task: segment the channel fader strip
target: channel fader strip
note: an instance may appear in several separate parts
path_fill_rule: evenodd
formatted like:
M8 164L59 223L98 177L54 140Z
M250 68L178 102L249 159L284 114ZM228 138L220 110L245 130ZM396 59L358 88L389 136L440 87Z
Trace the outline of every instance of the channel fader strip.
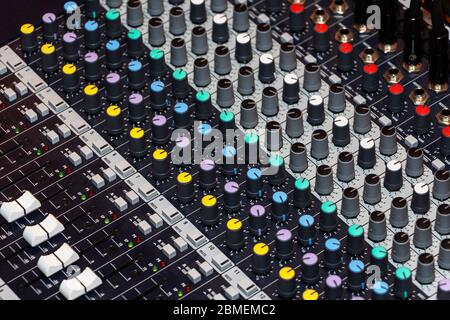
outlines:
M19 37L0 48L1 99L0 172L1 178L0 295L1 299L209 299L214 300L261 299L450 299L450 225L449 120L447 7L440 1L365 1L359 0L279 1L173 0L87 1L82 6L67 1L62 15L44 13L41 25L23 24Z

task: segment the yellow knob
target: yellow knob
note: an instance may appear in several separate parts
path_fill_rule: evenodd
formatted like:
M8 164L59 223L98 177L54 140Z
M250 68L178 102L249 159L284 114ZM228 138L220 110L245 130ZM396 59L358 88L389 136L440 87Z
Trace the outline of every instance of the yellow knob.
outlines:
M137 127L130 130L130 137L134 139L142 139L144 136L144 130L140 128Z
M180 183L190 183L192 181L192 177L190 173L186 172L181 172L177 177L177 181Z
M55 52L55 50L56 50L54 45L49 43L48 43L41 45L41 52L46 55L49 55Z
M279 272L279 277L284 280L291 280L295 277L296 273L294 269L291 267L288 266L281 268Z
M239 219L235 218L231 218L233 219L228 220L227 225L227 229L231 231L236 231L241 229L242 227L242 223Z
M91 96L97 94L99 90L98 87L92 84L88 85L84 88L84 93L87 95Z
M109 117L118 117L121 113L121 109L120 107L115 105L112 105L107 108L106 112Z
M33 25L29 23L26 23L21 26L20 30L22 34L29 34L33 33L35 29Z
M201 202L203 206L208 207L212 207L216 205L217 203L217 198L212 195L206 195L202 198Z
M267 255L269 252L269 246L265 243L258 243L254 245L253 249L253 253L260 256Z
M73 74L75 73L77 69L75 65L73 64L68 64L64 65L62 70L64 74L69 75Z
M153 158L156 160L162 160L166 159L168 155L167 151L166 151L162 149L156 149L153 153Z
M316 290L312 289L308 289L304 291L302 295L303 300L318 300L319 298L319 294Z

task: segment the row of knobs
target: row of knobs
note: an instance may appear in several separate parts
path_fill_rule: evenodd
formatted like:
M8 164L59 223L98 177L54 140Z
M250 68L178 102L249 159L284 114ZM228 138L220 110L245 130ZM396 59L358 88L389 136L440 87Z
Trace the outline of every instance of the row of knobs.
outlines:
M318 265L319 257L312 253L305 253L302 258L303 263L300 269L300 276L297 275L297 270L288 266L281 268L278 273L278 282L277 284L278 294L281 298L288 299L294 298L298 290L298 282L300 279L302 283L313 284L317 283L319 279L319 269ZM341 276L330 274L324 280L324 290L325 299L330 300L339 300L344 298L344 287L353 292L363 291L366 287L366 269L363 261L359 260L352 260L348 265L348 271L346 283ZM394 282L392 290L388 282L381 280L375 282L370 290L371 298L375 300L387 300L391 298L391 290L395 299L407 299L411 297L413 293L413 277L411 269L407 267L398 267L394 273ZM439 282L437 296L437 300L448 300L450 296L450 292L449 288L450 280L444 279ZM308 289L303 292L302 297L305 300L315 300L319 299L319 293L313 289ZM423 263L428 264L432 261L432 255L427 254L423 254L418 257ZM372 255L383 256L382 250L385 248L376 247L372 251ZM359 296L353 296L352 300L360 300L364 298ZM256 244L262 248L265 248L266 244ZM417 280L420 271L417 271L416 278ZM259 249L261 252L268 249Z

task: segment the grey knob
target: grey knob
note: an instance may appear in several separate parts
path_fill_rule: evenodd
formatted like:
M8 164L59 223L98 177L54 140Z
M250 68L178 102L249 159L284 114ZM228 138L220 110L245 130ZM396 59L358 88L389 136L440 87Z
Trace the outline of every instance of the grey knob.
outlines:
M183 38L174 38L171 42L170 62L173 66L178 67L179 67L183 66L187 64L187 53L186 44Z
M290 154L290 161L289 166L292 171L296 173L301 173L305 171L308 167L308 163L306 151L306 147L301 143L295 143L291 145Z
M279 107L279 103L278 92L276 88L272 87L266 87L265 89L264 87L262 94L261 111L264 115L269 117L274 116L278 114Z
M263 52L271 50L273 45L272 42L272 30L270 24L264 23L262 23L257 25L256 32L256 49Z
M375 242L383 241L386 238L387 234L386 222L386 218L384 213L379 211L375 211L370 214L369 225L368 235L369 239Z
M303 118L302 113L300 109L292 108L294 109L290 109L287 113L286 120L286 134L291 138L298 138L302 136L304 132Z
M275 64L274 59L272 55L268 53L265 53L260 56L259 63L258 78L261 82L266 84L271 83L276 80L275 79Z
M153 46L158 47L162 45L166 42L165 32L164 30L163 21L159 18L153 18L149 20L148 27L148 38L149 44Z
M426 249L432 245L432 229L431 222L429 219L425 218L420 218L416 221L413 240L413 244L418 248L422 249Z
M197 26L192 29L191 42L191 52L197 55L203 55L207 53L208 51L208 42L206 29L202 26Z
M430 253L423 253L419 255L417 263L416 278L417 281L422 284L430 284L434 281L435 277L435 267L434 256Z
M214 58L214 72L220 75L225 75L230 73L231 71L231 62L229 50L227 46L221 45L215 49Z
M401 197L397 197L392 200L390 210L390 223L393 227L398 228L402 228L406 226L409 222L408 209L408 203L406 199Z
M379 148L380 153L387 156L391 156L397 152L397 135L396 128L393 126L386 126L381 129L380 143Z
M418 148L412 148L408 150L405 171L408 176L416 178L422 175L424 171L424 166L423 153L422 149Z
M394 126L386 126L388 127L383 127L381 130L380 143L380 153L386 156L391 156L397 152L397 131Z
M106 2L107 6L109 6L111 8L117 8L121 6L123 1L121 0L107 0Z
M438 200L443 201L447 200L450 196L450 175L449 171L445 170L440 170L435 173L432 191L433 197Z
M194 84L199 87L204 87L210 84L211 82L211 78L210 74L209 63L207 59L203 57L199 57L201 58L197 58L194 62Z
M318 64L314 63L310 63L305 66L304 73L304 77L303 88L308 91L310 92L314 92L318 91L321 87L321 85L320 66Z
M158 16L162 15L164 11L164 7L163 0L151 0L153 1L148 1L147 7L147 11L149 15L154 16Z
M345 151L341 153L340 153L338 157L337 170L337 176L338 180L344 182L348 182L352 181L355 177L355 169L354 158L352 154L349 152Z
M443 239L440 244L440 246L438 258L438 263L439 267L446 270L450 270L450 239L446 238L448 239Z
M367 175L364 182L363 199L366 203L373 205L374 205L381 201L381 185L379 176L375 174L370 174L368 175Z
M246 32L249 28L249 14L247 5L245 4L239 3L241 4L237 4L234 6L233 15L233 29L237 32Z
M343 191L341 210L341 214L345 217L349 219L351 219L355 218L359 215L360 211L359 194L358 189L351 187L347 188Z
M186 24L184 10L180 7L174 7L170 10L169 19L169 32L175 36L179 35L183 35L186 31Z
M254 74L253 69L249 66L244 66L239 69L238 76L238 86L237 91L242 95L251 95L255 90L255 85Z
M371 130L371 114L370 107L369 107L365 105L359 105L355 107L353 128L355 132L356 133L361 134L365 134Z
M369 169L374 167L376 162L375 148L375 144L374 140L370 138L367 138L360 141L360 143L358 153L358 165L363 169Z
M450 234L450 205L448 204L440 204L436 210L436 214L435 229L439 234L444 235Z
M271 121L266 124L266 148L270 151L278 151L282 148L283 144L282 135L282 127L279 123L275 121Z
M330 166L326 165L322 165L317 168L316 174L315 189L315 191L320 195L330 195L333 191L334 184L333 181L333 174L332 169Z
M402 164L400 161L396 160L391 160L386 164L386 168L384 180L384 186L387 190L391 191L395 191L400 190L403 184L402 168Z
M346 106L345 89L343 85L341 84L332 84L330 87L329 91L328 102L328 110L334 113L340 113L345 111Z
M231 107L234 103L235 102L235 98L232 81L228 79L220 79L217 83L217 91L216 102L219 106L223 108L227 108Z
M257 105L255 101L250 99L247 99L242 101L241 105L240 114L240 123L244 129L250 129L254 128L258 124Z
M294 44L289 42L288 42L281 44L280 51L279 66L282 71L290 72L296 69L297 65L296 49Z
M404 263L410 259L410 242L408 234L404 232L399 232L394 235L393 239L392 252L392 258L394 262L400 263Z
M311 156L317 160L321 160L327 158L329 154L328 137L327 132L321 129L317 129L312 133L311 140L311 153L310 151Z
M211 10L215 13L219 13L223 12L227 9L227 5L228 1L226 0L211 0Z
M127 24L131 27L138 27L142 25L144 20L143 15L143 11L141 2L138 0L131 0L127 2L127 11L126 9Z

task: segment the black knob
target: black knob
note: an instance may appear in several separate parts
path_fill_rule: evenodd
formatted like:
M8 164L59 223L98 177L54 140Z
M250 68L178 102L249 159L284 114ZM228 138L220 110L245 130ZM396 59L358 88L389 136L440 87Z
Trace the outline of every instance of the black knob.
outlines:
M107 100L112 101L118 101L122 99L123 93L123 86L121 78L119 74L115 73L109 73L106 77L106 96Z
M168 142L170 138L169 129L166 116L161 115L155 115L152 119L151 129L152 135L152 142L157 145L162 145L167 143Z
M373 139L367 138L362 140L361 141L359 146L358 157L358 164L361 168L365 169L369 169L374 167L376 162L375 147L375 143Z
M205 1L203 0L191 0L190 3L190 19L192 23L197 24L201 24L205 22L206 20L206 10Z
M228 41L229 37L229 33L227 17L225 14L218 14L213 17L212 36L213 43L214 42L220 44L226 43Z
M199 166L200 170L199 175L199 185L205 190L209 190L215 187L217 183L217 171L216 166L213 160L207 159L203 159L205 160L202 160Z
M110 40L106 43L105 48L105 61L107 68L111 70L115 70L120 68L122 64L122 50L121 50L119 41L115 40Z

